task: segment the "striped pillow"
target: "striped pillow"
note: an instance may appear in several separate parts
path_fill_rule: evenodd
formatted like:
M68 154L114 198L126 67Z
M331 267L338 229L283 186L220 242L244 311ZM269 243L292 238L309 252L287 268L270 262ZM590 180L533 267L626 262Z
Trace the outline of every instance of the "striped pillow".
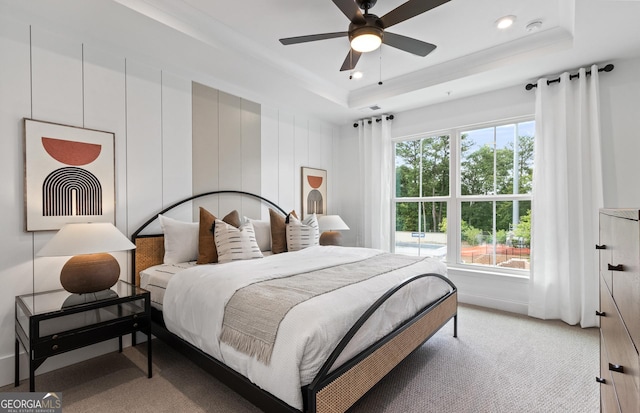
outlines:
M238 228L228 224L216 218L214 229L214 239L216 244L218 256L218 263L224 263L239 260L262 258L263 256L257 243L253 226L250 221L245 223Z
M288 251L297 251L312 246L319 245L319 229L316 214L312 214L306 218L301 222L294 216L290 214L287 220L286 230L287 242L287 247Z

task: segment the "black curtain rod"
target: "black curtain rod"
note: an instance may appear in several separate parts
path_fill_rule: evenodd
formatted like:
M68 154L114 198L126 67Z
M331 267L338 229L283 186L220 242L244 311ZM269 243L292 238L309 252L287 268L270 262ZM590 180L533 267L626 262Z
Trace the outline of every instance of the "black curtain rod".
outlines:
M353 124L353 127L356 128L359 126L359 122L361 121L365 121L365 119L361 119ZM389 115L384 118L387 120L392 120L394 119L394 115ZM382 118L379 118L375 119L376 123L378 123L382 121ZM368 118L367 122L368 124L372 124L372 120Z
M607 64L605 67L601 68L598 69L598 72L609 72L613 70L615 65L611 64ZM558 78L550 80L547 81L547 85L549 85L553 83L557 83L561 82L559 76ZM538 86L537 85L537 84L530 83L525 86L526 90L530 90ZM577 74L572 74L568 77L572 80L579 77L579 73L575 73ZM592 74L590 70L586 71L587 76L588 75Z

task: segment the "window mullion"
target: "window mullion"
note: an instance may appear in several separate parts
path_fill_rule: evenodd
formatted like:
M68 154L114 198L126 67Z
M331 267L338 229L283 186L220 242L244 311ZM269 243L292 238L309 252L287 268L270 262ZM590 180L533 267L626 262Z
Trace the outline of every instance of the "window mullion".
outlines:
M498 170L497 165L498 161L497 154L497 149L498 145L497 140L497 127L493 127L493 195L498 195L497 180ZM496 266L497 262L496 250L497 248L496 219L496 201L492 201L492 232L491 236L492 242L492 265Z
M449 190L451 198L447 205L447 262L452 263L459 263L461 246L460 241L460 207L459 202L461 189L460 176L460 160L461 138L460 130L453 130L450 135L450 163L449 167L450 173L450 178L449 182L450 186Z

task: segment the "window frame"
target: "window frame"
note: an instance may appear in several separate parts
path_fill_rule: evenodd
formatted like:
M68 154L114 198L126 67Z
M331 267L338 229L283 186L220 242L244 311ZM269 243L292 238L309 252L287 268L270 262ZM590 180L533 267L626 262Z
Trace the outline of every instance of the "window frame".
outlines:
M473 129L496 128L505 125L536 121L533 115L527 115L493 121L477 123L417 134L392 138L393 164L392 177L396 175L396 144L400 142L439 136L449 136L450 141L449 170L449 196L396 197L396 179L392 179L391 216L391 250L395 251L396 242L395 238L396 212L396 204L404 202L447 202L447 250L446 261L447 267L461 269L466 271L526 278L530 278L530 270L504 267L493 265L468 264L460 262L462 245L461 233L461 207L463 202L493 202L495 207L495 202L516 200L533 202L533 194L462 195L461 164L461 153L462 133Z

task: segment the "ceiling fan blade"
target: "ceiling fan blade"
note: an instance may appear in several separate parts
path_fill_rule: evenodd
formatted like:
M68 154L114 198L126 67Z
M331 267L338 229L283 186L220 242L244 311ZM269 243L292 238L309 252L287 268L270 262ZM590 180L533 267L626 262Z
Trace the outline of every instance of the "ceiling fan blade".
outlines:
M356 23L365 23L364 17L360 9L357 5L354 0L332 0L335 5L340 9L351 22Z
M451 0L409 0L380 18L385 29L399 23L430 10L450 1Z
M383 41L384 44L388 45L413 54L423 57L432 52L436 47L435 45L412 38L388 32L384 32Z
M335 38L348 36L348 32L338 32L310 35L294 37L279 39L280 42L284 45L296 44L315 41Z
M350 50L346 57L340 70L340 71L353 70L357 64L358 61L361 55L361 52L356 51L352 49L350 49Z

